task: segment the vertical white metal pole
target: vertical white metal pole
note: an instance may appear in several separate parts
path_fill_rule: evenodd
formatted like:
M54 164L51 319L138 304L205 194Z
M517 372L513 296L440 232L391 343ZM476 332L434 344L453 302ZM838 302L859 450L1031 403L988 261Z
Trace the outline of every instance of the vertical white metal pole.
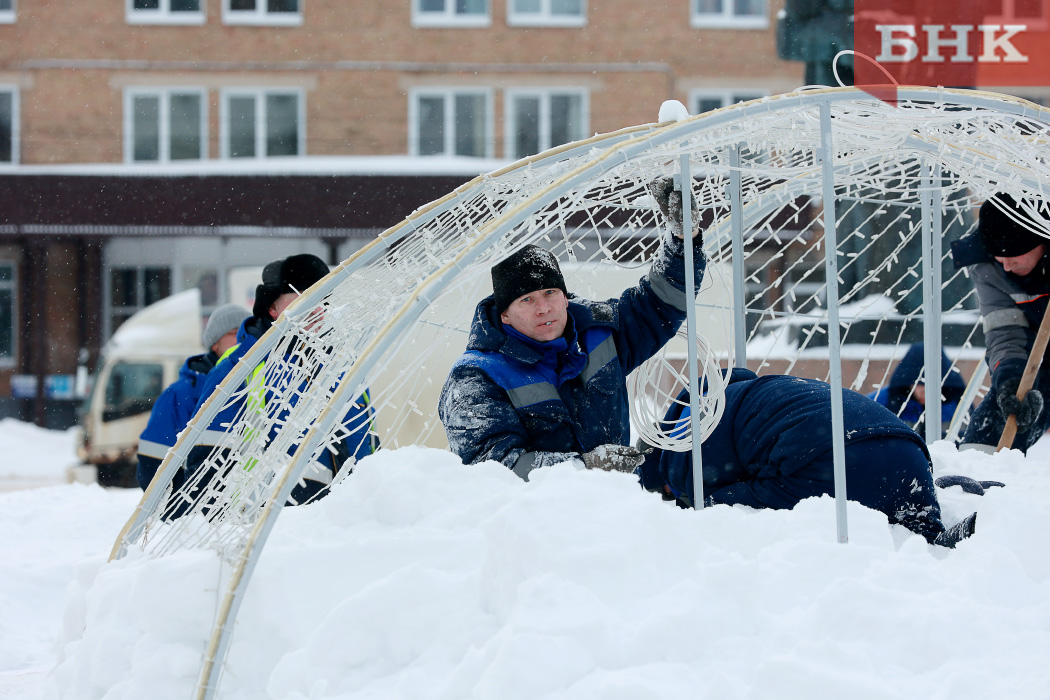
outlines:
M941 408L941 277L942 224L941 215L941 171L939 162L935 166L926 159L922 159L920 184L922 263L925 387L925 440L928 445L941 438L942 431Z
M732 257L734 324L734 366L743 368L747 367L746 339L747 335L746 320L745 269L744 261L743 220L741 182L741 160L739 146L735 146L730 149L730 176L729 187L732 245L731 253Z
M695 301L694 254L692 235L692 219L695 214L691 209L691 186L692 180L688 154L683 154L681 160L679 180L677 184L682 196L683 226L683 237L685 265L687 354L689 385L691 442L693 473L694 508L701 510L704 506L703 479L703 465L701 449L699 404L700 388L696 340L697 327Z
M825 101L820 103L820 116L822 144L820 150L823 186L823 212L827 300L828 310L828 335L830 370L832 429L837 534L839 543L848 542L844 431L843 398L840 345L840 332L838 306L839 300L838 280L836 214L834 174L834 157L830 103Z

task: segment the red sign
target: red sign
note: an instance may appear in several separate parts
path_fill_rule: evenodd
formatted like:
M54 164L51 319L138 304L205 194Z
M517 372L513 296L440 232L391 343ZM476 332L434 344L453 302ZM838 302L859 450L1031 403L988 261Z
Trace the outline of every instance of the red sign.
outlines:
M1048 20L1048 0L855 0L854 50L861 55L854 57L854 83L880 99L895 102L896 86L913 85L960 87L1044 86L1050 84L1050 24Z

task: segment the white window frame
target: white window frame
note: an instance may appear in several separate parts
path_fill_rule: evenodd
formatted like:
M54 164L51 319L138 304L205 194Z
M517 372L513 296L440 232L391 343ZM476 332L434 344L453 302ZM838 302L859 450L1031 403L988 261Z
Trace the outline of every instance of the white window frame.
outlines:
M294 158L306 155L306 121L305 92L302 88L288 87L232 87L221 90L220 107L220 157L225 160L248 160L266 158ZM266 145L266 118L265 101L266 95L293 94L297 96L297 119L298 125L297 152L296 156L269 156L265 155ZM229 140L229 98L251 96L255 98L255 114L256 122L255 145L256 156L231 158Z
M738 16L733 11L733 0L722 0L723 8L722 13L702 13L698 11L698 0L690 0L690 25L694 28L758 29L765 29L769 27L769 0L762 0L765 6L761 15L750 15Z
M589 99L589 92L586 88L570 87L548 87L544 88L519 88L507 89L504 93L504 144L506 157L515 160L525 156L514 153L515 118L513 107L514 99L520 97L540 97L540 117L539 152L541 153L551 148L550 125L550 105L551 97L557 95L575 95L581 97L582 124L580 130L580 137L584 138L590 132L589 119L590 112Z
M134 9L134 0L125 0L126 10L126 24L156 24L179 25L189 25L193 26L206 24L206 0L200 0L200 9L195 12L170 12L170 0L159 0L159 7L155 10Z
M437 87L410 89L409 98L409 154L415 156L419 156L419 130L420 126L419 99L427 97L441 97L445 100L444 118L446 127L444 150L441 156L455 156L455 123L454 104L456 96L467 95L473 96L480 95L485 98L484 130L485 147L483 155L478 157L492 158L494 153L493 123L494 107L494 94L491 88Z
M0 367L8 368L16 366L19 355L19 292L18 281L19 265L16 260L6 259L0 259L0 265L10 265L12 272L11 280L7 281L0 280L0 288L11 290L12 307L11 312L11 356L0 355Z
M445 9L440 12L425 12L419 8L422 0L411 0L412 4L411 23L413 27L491 27L491 4L493 0L485 0L485 12L479 15L469 14L458 15L454 10L455 0L445 0Z
M256 0L256 10L232 10L230 6L230 0L222 0L222 20L224 24L237 25L276 26L301 26L303 22L303 5L306 0L298 0L298 8L295 13L277 12L270 12L265 8L266 0Z
M0 161L0 167L16 165L20 162L20 98L18 86L7 84L0 84L0 92L6 92L10 93L12 98L11 103L11 161Z
M125 89L124 96L124 162L129 163L165 163L172 162L170 155L170 138L171 134L170 115L170 99L173 94L190 94L199 96L201 105L200 122L201 135L200 152L197 160L206 160L209 141L208 126L208 92L205 88L182 87L135 87ZM143 96L159 98L160 102L158 131L159 139L158 161L134 161L135 140L134 135L134 98ZM180 159L173 162L191 161L196 159Z
M507 0L507 26L541 26L564 27L584 27L587 23L587 0L581 0L581 14L577 16L555 15L551 13L550 5L553 0L539 0L542 9L537 13L521 13L514 10L515 0Z
M702 88L690 90L688 100L688 107L691 115L700 114L698 101L702 99L719 99L723 108L736 103L741 95L748 95L750 100L770 95L768 90L743 88Z
M11 9L0 10L0 24L10 24L16 22L17 4L17 0L11 0Z

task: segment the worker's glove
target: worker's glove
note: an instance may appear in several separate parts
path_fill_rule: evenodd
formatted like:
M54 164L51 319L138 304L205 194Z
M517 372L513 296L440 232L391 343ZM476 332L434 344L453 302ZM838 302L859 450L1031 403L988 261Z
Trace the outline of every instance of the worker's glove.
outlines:
M598 469L606 471L619 471L631 473L644 462L645 458L644 454L634 447L615 444L603 444L582 455L582 459L587 469Z
M675 190L673 177L665 176L651 180L648 186L650 194L656 202L661 212L667 221L672 233L679 238L683 238L682 192ZM697 203L694 195L690 189L690 194L692 205L692 215L693 237L695 238L699 232L699 215Z
M1002 381L996 393L996 399L1000 410L1004 418L1015 414L1019 433L1029 429L1039 418L1043 410L1044 401L1041 392L1033 388L1028 391L1023 400L1017 399L1017 392L1020 381L1020 377L1014 377Z

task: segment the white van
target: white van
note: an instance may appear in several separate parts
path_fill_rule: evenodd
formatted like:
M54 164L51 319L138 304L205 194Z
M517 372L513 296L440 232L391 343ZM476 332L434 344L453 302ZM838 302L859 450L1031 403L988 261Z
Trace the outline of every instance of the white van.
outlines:
M105 486L137 487L136 473L138 440L148 421L152 406L163 390L177 379L179 371L187 357L205 352L201 344L201 306L199 290L195 288L172 295L139 311L122 324L103 349L93 386L82 407L77 445L78 459L96 469L98 482Z

